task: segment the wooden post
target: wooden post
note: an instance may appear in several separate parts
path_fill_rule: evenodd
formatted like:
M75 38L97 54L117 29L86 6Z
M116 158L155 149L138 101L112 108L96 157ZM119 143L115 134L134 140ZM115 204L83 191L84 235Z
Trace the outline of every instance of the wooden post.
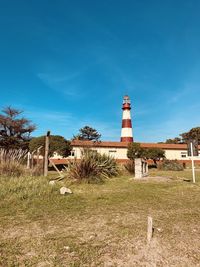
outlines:
M151 240L153 233L153 221L152 217L148 216L147 231L147 243L149 244Z
M39 146L41 147L37 148L37 163L36 161L37 168L39 166L39 162L40 150L43 146Z
M31 153L29 151L27 154L27 169L30 169L30 161Z
M48 163L49 147L49 141L50 131L48 131L46 136L45 139L45 146L44 161L44 176L46 177L48 174Z
M193 148L193 144L191 141L190 145L191 151L191 157L192 165L192 169L193 183L195 183L195 173L194 158Z

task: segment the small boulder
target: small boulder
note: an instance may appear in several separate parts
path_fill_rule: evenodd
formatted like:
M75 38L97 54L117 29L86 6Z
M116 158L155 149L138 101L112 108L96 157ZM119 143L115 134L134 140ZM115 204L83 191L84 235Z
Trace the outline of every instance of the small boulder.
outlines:
M68 246L64 246L64 248L66 251L70 251L70 247Z
M71 189L70 189L66 187L61 187L60 190L60 194L64 195L65 194L72 194L72 193Z

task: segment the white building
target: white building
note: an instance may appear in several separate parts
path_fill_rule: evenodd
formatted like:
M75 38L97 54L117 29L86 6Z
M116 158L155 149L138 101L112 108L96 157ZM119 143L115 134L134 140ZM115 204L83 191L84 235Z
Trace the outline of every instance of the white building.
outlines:
M61 164L73 159L80 159L84 148L89 148L98 152L102 154L106 154L111 156L115 158L118 162L125 162L128 160L127 153L128 142L108 142L104 141L100 142L87 141L75 140L71 142L72 148L71 155L67 158L63 158L58 155L54 155L54 161ZM154 143L141 143L141 147L146 148L159 148L164 150L165 152L165 157L170 160L178 160L182 162L186 162L186 163L190 161L190 157L188 157L187 152L187 145L185 144L176 144ZM200 154L199 156L194 159L200 162ZM200 145L199 148L200 150Z

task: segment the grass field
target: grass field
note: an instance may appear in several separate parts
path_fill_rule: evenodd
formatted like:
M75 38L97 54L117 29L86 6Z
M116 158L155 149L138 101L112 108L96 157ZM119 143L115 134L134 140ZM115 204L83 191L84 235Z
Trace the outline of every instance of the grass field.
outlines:
M146 180L135 181L129 176L122 176L108 180L103 184L71 184L67 181L59 182L53 186L48 184L48 180L44 177L6 178L0 178L0 266L36 266L40 267L49 266L131 266L200 266L200 171L197 172L197 181L195 185L182 179L191 179L191 170L180 172L167 172L151 170L151 176L159 177ZM154 233L152 241L148 246L146 241L147 215L153 216ZM64 185L68 186L73 190L74 194L64 196L59 194L59 188ZM169 179L161 177L169 177Z

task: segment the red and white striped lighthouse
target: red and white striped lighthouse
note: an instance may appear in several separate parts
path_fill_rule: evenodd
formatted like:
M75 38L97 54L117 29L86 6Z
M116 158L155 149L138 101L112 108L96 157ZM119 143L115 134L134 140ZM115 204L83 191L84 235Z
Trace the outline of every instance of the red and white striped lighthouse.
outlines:
M132 121L131 123L131 111L130 113L131 108L131 104L129 96L125 95L123 99L123 104L122 108L123 112L122 123L121 138L121 142L133 142Z

